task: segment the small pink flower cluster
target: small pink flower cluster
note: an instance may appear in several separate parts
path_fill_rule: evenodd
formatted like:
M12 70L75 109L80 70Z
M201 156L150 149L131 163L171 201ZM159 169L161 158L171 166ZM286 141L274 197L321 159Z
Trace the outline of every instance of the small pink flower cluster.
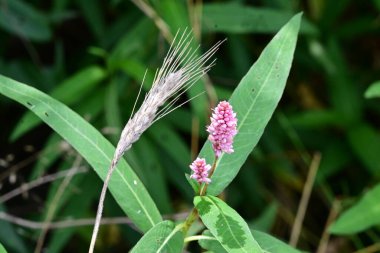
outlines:
M198 181L199 184L205 183L207 184L211 182L211 179L208 178L208 173L211 168L211 167L208 163L207 165L205 159L198 158L189 166L193 172L193 174L189 177Z
M209 138L212 144L215 153L216 159L224 152L229 154L234 152L233 147L233 139L237 132L237 122L236 113L234 113L231 105L226 101L221 101L218 105L214 110L211 119L211 124L207 127L207 131L210 133ZM189 166L194 173L189 177L198 181L199 184L205 183L208 184L212 181L209 177L209 171L211 166L207 164L204 158L198 158ZM215 168L213 166L213 171ZM211 170L211 175L213 172Z
M214 110L211 119L211 124L207 127L207 131L210 133L209 138L213 146L214 153L218 158L221 154L223 152L230 154L230 153L234 152L233 147L233 139L237 132L236 125L237 127L237 122L236 113L234 113L231 105L226 101L221 101L218 105Z

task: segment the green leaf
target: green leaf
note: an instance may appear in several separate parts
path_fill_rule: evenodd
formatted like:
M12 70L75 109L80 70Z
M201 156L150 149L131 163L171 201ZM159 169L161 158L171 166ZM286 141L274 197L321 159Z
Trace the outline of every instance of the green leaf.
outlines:
M98 131L82 118L63 104L47 95L31 87L5 77L0 75L0 93L26 106L51 127L75 148L87 161L94 169L101 178L104 179L114 153L115 149ZM162 220L158 210L142 183L124 159L121 159L110 181L109 188L116 201L138 228L145 232Z
M47 17L36 9L31 6L23 1L17 0L14 0L1 3L5 5L0 8L0 27L20 37L38 41L48 41L51 37L51 31L49 25L49 21Z
M290 69L297 40L297 36L301 19L301 14L298 14L285 25L272 40L264 50L259 58L240 83L229 100L237 114L238 122L238 134L235 136L234 145L235 152L231 154L222 154L218 161L216 170L212 178L212 182L208 188L208 194L213 195L218 195L234 178L250 153L258 142L278 103L282 95ZM214 158L211 144L208 140L200 152L199 157L205 157L208 163L212 163ZM197 193L199 189L195 189Z
M135 246L130 253L158 253L162 252L175 253L182 252L184 239L181 230L182 226L177 226L171 221L164 221L159 223L149 230L140 240Z
M371 98L373 98L380 97L380 81L376 81L369 86L365 92L364 97L368 99Z
M380 134L374 129L369 125L363 123L350 129L348 133L348 139L351 146L357 156L365 166L364 166L371 174L379 176L380 174L380 158L379 154L380 148Z
M67 105L71 105L79 101L87 94L93 90L95 85L105 78L105 74L104 70L96 66L91 66L82 70L63 82L63 83L57 86L57 88L52 91L50 95L54 98L66 104ZM11 140L15 140L20 137L28 131L41 123L41 120L35 116L32 112L27 112L22 118L17 126L13 131L11 135Z
M267 206L257 219L256 219L252 222L249 223L249 226L252 230L254 227L254 229L262 231L270 231L275 221L279 205L277 201L274 201L267 205Z
M262 252L262 250L258 244L252 236L248 226L241 216L238 213L217 197L211 196L196 196L194 200L194 204L199 214L202 221L220 243L227 252L245 252L249 253Z
M294 248L278 239L275 238L270 235L260 231L252 231L252 233L254 237L265 252L272 253L300 253L300 251Z
M204 238L199 240L198 242L200 246L204 249L209 250L212 252L222 253L226 253L227 252L219 242L212 234L209 230L206 230L201 234L206 237Z
M258 231L251 230L252 234L262 248L264 252L269 253L301 253L298 250L293 248L287 244L275 238L268 234ZM203 234L205 238L199 240L199 244L205 249L209 250L216 253L224 253L226 252L222 247L220 243L213 237L210 231L206 230Z
M7 252L1 243L0 244L0 253L7 253Z
M65 205L61 212L57 216L61 217L65 217L71 220L75 219L79 219L85 216L94 200L95 202L99 196L98 192L93 190L97 188L102 186L94 173L89 173L84 180L80 186L80 190L74 193L73 195ZM62 250L68 242L73 235L78 232L78 228L74 227L69 227L69 228L53 230L47 245L46 246L46 250L50 253L57 253L62 252Z
M275 33L294 15L288 11L265 8L255 8L235 3L212 3L210 4L204 4L203 9L202 21L203 25L202 27L204 32L216 32L239 33ZM317 34L317 29L310 22L304 21L299 32L310 34Z
M13 251L11 252L20 253L25 253L29 252L29 251L26 245L23 240L23 239L17 231L15 226L9 222L1 219L0 222L0 242L7 247L7 249ZM0 212L7 212L7 211L4 205L0 203Z
M371 190L366 193L360 200L360 201L342 214L335 223L332 224L329 228L330 233L335 234L340 234L344 235L355 234L359 232L363 231L372 226L380 224L380 204L379 200L380 192L380 183Z

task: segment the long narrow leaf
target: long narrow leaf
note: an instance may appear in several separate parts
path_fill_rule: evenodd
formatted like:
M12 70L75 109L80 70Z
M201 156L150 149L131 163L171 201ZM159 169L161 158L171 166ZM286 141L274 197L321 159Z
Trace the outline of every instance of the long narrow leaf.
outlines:
M218 161L217 167L208 190L208 194L213 195L217 195L233 180L248 156L260 139L282 95L291 66L301 19L301 13L294 17L281 29L264 50L259 58L239 84L230 99L238 118L238 133L235 138L234 145L235 153L226 155L222 154ZM200 157L205 157L210 164L214 157L210 142L208 140L200 152Z
M22 104L31 110L46 123L51 127L75 148L88 162L103 180L105 177L115 150L113 146L93 127L81 117L66 106L58 101L32 87L26 85L0 75L0 93ZM109 184L109 188L115 199L123 210L136 225L140 229L145 232L162 220L158 210L142 183L127 163L122 158Z

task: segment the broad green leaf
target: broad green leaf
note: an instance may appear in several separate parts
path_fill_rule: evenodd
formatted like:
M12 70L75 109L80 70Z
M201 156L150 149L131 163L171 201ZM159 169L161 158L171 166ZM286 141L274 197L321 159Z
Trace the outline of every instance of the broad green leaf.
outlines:
M330 233L335 234L355 234L365 230L372 226L380 224L380 203L379 199L380 193L380 184L379 184L369 191L353 206L347 210L340 216L336 222L332 224L329 228Z
M375 81L377 82L372 83L367 89L364 94L365 98L370 99L368 98L373 98L380 97L380 81Z
M0 253L7 253L7 252L1 243L0 244Z
M212 178L212 182L208 188L208 194L213 195L219 194L234 178L250 153L258 142L278 103L282 95L291 66L301 19L301 13L293 18L281 29L264 50L255 64L254 64L235 90L229 101L237 115L238 121L238 133L235 137L234 142L234 146L235 152L231 154L222 154L218 161L216 170ZM212 163L214 158L211 144L208 140L200 152L199 157L205 157L208 163Z
M177 226L171 221L164 221L157 224L146 233L135 246L130 253L162 253L166 252L171 253L177 253L182 252L183 246L183 234L181 230L181 226Z
M300 253L300 251L294 248L278 239L277 239L270 235L260 231L252 230L252 234L264 251L264 252L273 253Z
M0 27L14 34L23 38L39 41L45 41L49 40L51 36L51 32L48 17L44 15L30 5L20 0L13 0L1 3L4 5L0 9Z
M202 27L204 32L216 32L239 33L275 33L294 15L288 11L265 8L256 8L234 3L211 3L203 5L203 12L202 19L203 25ZM318 30L309 22L303 21L300 31L301 33L316 34Z
M87 94L92 91L95 85L105 78L105 74L104 70L96 66L91 66L82 70L73 76L66 80L55 89L51 92L50 96L58 100L67 105L71 105L79 101ZM13 131L11 135L11 140L15 140L24 134L28 131L42 122L39 118L38 118L31 112L27 112L21 119L19 124L17 126Z
M248 226L242 217L233 209L217 197L211 196L196 196L194 200L194 204L202 221L220 243L227 252L232 253L244 252L249 253L263 252L259 245L252 236Z
M299 253L301 252L293 248L287 244L275 238L270 235L260 231L251 230L252 234L259 244L265 253ZM207 238L199 240L199 244L205 249L209 250L216 253L224 253L226 252L222 247L220 243L214 238L210 231L206 230L203 234Z
M67 141L82 155L98 174L104 180L115 149L98 131L82 118L63 104L47 95L31 87L5 77L0 75L0 93L22 104L31 110L46 123L51 127ZM121 159L110 181L109 188L116 201L138 228L145 232L162 220L158 210L142 183L124 159Z

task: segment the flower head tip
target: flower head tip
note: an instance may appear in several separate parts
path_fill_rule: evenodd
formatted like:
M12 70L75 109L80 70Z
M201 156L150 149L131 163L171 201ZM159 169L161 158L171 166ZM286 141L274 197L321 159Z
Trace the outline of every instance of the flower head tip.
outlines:
M233 139L237 132L237 122L236 113L233 112L233 109L229 102L225 101L221 101L213 111L211 118L211 124L206 128L209 133L209 140L211 141L213 149L217 158L223 153L221 152L230 153L234 152L233 147Z

